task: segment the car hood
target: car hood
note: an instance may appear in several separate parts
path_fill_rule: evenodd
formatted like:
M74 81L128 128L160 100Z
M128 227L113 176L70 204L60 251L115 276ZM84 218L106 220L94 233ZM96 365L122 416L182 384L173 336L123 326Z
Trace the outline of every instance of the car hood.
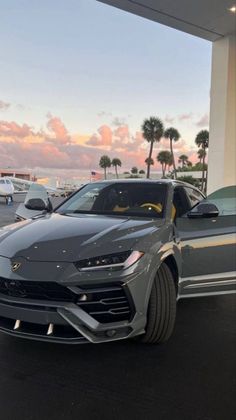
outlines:
M140 240L158 230L164 222L160 219L152 220L133 218L100 216L96 215L61 215L56 213L34 220L29 220L15 224L0 230L0 256L6 257L12 259L18 257L23 257L30 261L63 261L72 262L93 256L103 255L124 250L131 249ZM148 248L148 241L141 241L146 243Z

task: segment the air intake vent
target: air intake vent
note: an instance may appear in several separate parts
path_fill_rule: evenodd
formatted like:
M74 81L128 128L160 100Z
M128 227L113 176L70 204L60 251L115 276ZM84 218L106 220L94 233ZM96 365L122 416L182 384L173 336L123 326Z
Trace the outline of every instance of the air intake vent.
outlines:
M133 311L131 299L128 295L123 286L119 284L116 284L111 286L100 285L93 288L83 288L83 293L78 298L78 305L86 312L94 318L101 323L107 323L124 321L128 321L131 319Z

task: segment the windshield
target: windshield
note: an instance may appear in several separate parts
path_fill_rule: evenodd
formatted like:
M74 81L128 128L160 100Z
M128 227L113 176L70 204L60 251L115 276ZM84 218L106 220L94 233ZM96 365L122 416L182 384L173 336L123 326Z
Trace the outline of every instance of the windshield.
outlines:
M145 217L156 217L161 218L164 216L167 191L167 186L160 183L129 183L122 182L106 183L92 183L85 186L72 197L58 208L57 212L61 214L73 214L80 213L93 214L116 215L138 216Z

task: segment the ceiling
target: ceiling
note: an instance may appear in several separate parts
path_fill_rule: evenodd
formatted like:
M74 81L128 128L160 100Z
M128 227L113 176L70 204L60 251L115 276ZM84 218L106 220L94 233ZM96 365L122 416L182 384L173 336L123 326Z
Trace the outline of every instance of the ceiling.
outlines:
M212 41L214 41L226 35L236 33L236 13L232 13L229 9L236 4L236 0L145 0L97 0L121 9L182 31Z

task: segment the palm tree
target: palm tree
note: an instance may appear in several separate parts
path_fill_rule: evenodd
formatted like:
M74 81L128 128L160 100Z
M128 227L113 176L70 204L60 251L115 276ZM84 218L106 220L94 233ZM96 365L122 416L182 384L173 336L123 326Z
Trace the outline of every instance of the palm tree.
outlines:
M202 163L203 157L207 156L206 155L206 151L204 149L200 148L197 153L199 160L200 164Z
M155 117L150 117L149 119L145 119L143 122L142 127L141 126L143 137L148 141L146 142L150 143L150 147L148 159L147 164L147 178L150 178L150 171L151 161L153 149L154 142L159 142L161 138L163 135L164 130L164 126L162 122L159 118Z
M176 167L175 162L173 150L173 141L176 142L179 140L180 136L178 130L172 127L171 127L167 129L166 129L164 133L164 137L170 141L170 150L172 157L173 166L174 170L174 178L177 179L176 171Z
M178 163L182 164L182 168L187 165L189 161L188 160L188 156L184 154L183 153L180 157L179 155Z
M165 177L165 174L166 170L168 164L169 165L172 160L172 158L171 153L167 150L163 150L165 151L160 151L157 156L157 160L160 164L161 162L163 178Z
M132 167L131 169L131 173L134 174L138 174L138 168L136 167Z
M121 160L118 158L113 158L111 162L111 164L114 168L115 167L116 178L118 179L118 170L117 168L122 166Z
M154 161L153 158L149 158L149 157L145 159L145 162L147 166L150 165L148 166L154 165Z
M100 167L104 169L104 178L107 179L107 174L106 170L111 167L111 161L109 157L110 156L104 155L100 158L99 165Z
M168 167L168 171L170 172L171 165L172 167L173 165L173 159L171 154L169 151L170 155L170 159L167 165Z
M195 139L195 141L196 145L204 151L202 158L202 174L201 189L203 192L204 188L205 170L205 163L206 151L209 145L209 131L207 130L201 130L197 135Z

